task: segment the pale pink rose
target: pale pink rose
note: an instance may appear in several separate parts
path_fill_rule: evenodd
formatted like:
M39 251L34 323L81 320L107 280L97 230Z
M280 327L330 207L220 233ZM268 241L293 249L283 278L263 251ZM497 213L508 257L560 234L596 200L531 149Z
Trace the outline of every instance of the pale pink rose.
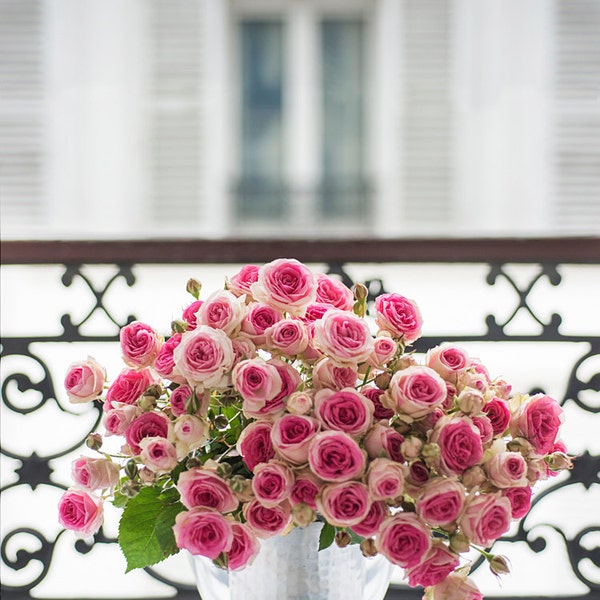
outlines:
M463 508L465 499L465 489L463 485L456 480L439 477L429 481L422 489L422 493L419 496L416 506L416 510L425 522L432 526L436 527L449 524L455 521L459 516Z
M191 509L198 507L212 508L220 513L228 513L238 509L239 501L235 496L228 484L211 469L200 467L196 467L181 473L176 486L180 494L182 503L186 508Z
M457 389L461 390L464 388L472 388L484 393L485 393L488 387L488 377L483 373L477 371L471 367L468 370L459 374L457 385Z
M521 454L517 452L502 452L492 456L485 464L485 468L492 484L499 488L505 488L523 486L527 486L527 464Z
M235 388L241 395L244 401L244 406L250 406L252 411L257 411L264 406L266 402L273 399L281 391L282 385L282 381L278 371L274 366L269 364L261 358L256 358L243 361L235 365L232 375L233 384Z
M434 411L434 409L441 406L445 399L447 394L445 382L433 369L423 366L414 365L395 373L392 378L388 389L388 393L397 409L413 418L418 419Z
M139 444L141 440L147 437L159 437L168 438L170 430L170 420L163 413L157 412L144 412L133 420L128 427L125 433L126 440L131 450L135 454L140 454L141 450Z
M373 420L374 406L369 400L353 388L346 388L342 390L336 391L328 389L319 390L315 395L314 406L314 415L320 421L324 428L342 431L352 436L363 436L371 426Z
M303 316L308 305L315 301L317 284L315 276L310 269L295 259L278 259L260 267L257 282L251 285L251 291L254 298L294 316Z
M286 319L276 323L266 331L266 338L265 343L269 351L279 353L291 358L304 352L308 345L308 333L306 328L302 321L295 319Z
M386 457L398 462L404 461L401 451L401 445L404 440L403 436L390 426L380 423L376 423L367 433L363 441L363 445L370 458Z
M486 403L483 408L483 411L489 419L492 426L494 436L497 437L502 435L509 427L511 416L510 410L507 402L500 398L495 397Z
M257 421L249 424L245 429L243 429L237 442L237 449L242 457L244 462L251 472L257 464L268 461L276 455L271 440L271 434L272 424L265 421Z
M495 396L501 399L507 400L511 397L512 386L502 378L496 378L492 383L490 387L493 392L494 392Z
M234 354L234 365L244 360L253 359L257 356L257 350L255 344L249 338L243 337L236 337L231 340Z
M241 329L242 335L246 336L252 340L255 345L262 346L265 344L267 330L283 319L283 315L282 311L266 304L254 302L248 305L246 313L243 320Z
M162 437L145 437L138 443L141 450L140 456L144 464L148 469L157 474L168 473L177 465L178 461L177 452L174 445L169 441Z
M223 552L229 551L233 542L233 534L231 522L218 511L205 508L195 508L189 511L180 512L177 516L173 529L177 546L188 551L193 555L201 555L214 560Z
M319 423L314 417L303 415L286 414L275 420L271 433L271 440L273 445L279 454L286 460L294 465L300 465L306 463L308 459L309 446L311 442L320 429Z
M375 337L373 350L367 361L369 365L377 369L384 369L386 364L394 357L398 349L396 342L385 332L381 332L376 339Z
M371 401L374 407L374 412L373 416L375 421L388 420L394 416L394 411L386 407L381 403L381 399L385 392L379 388L373 387L361 387L361 393Z
M191 451L201 446L209 437L209 425L207 421L195 415L185 414L178 417L173 424L173 434L176 440L177 455L182 458Z
M313 385L315 389L327 388L337 390L348 387L352 387L356 384L358 373L356 366L341 366L330 358L326 357L317 362L313 369Z
M229 291L225 290L220 290L215 292L205 301L201 305L197 313L197 322L204 325L221 331L230 336L239 331L246 309L245 304Z
M446 397L442 404L442 408L447 411L454 407L455 403L455 398L457 394L457 390L455 386L446 380Z
M471 388L464 388L458 395L456 402L461 412L472 415L476 415L480 413L484 405L485 401L483 394L479 391Z
M289 396L286 404L286 408L289 413L297 415L303 415L308 414L312 411L313 405L313 396L314 394L312 390L306 390L302 391L296 391Z
M257 500L253 500L243 505L243 515L247 523L259 538L266 538L273 537L281 533L291 523L291 508L288 502L272 507L267 507L263 505Z
M335 309L331 309L319 320L315 322L313 344L342 366L347 365L353 366L366 361L373 350L373 339L366 321L352 313Z
M264 506L273 507L288 499L291 493L294 482L294 475L288 466L278 461L271 461L268 463L262 463L257 465L254 470L254 476L252 480L252 486L256 499L260 501Z
M352 309L354 302L354 297L352 291L338 279L324 274L317 274L317 282L316 301L320 303L329 304L339 309L348 311Z
M96 533L102 524L103 520L103 503L102 499L91 494L84 490L71 488L62 495L58 505L58 519L61 525L67 529L73 531L81 537L87 537Z
M390 515L390 511L386 503L382 501L372 502L371 507L365 518L357 524L351 526L351 528L356 534L366 538L374 536L378 531L383 521Z
M143 369L139 371L128 369L121 372L109 387L106 396L106 401L103 407L106 412L112 408L114 403L118 403L130 405L136 403L138 399L142 396L148 387L158 382L150 369Z
M439 468L441 474L448 475L460 474L470 467L477 464L482 459L483 449L479 429L466 417L459 417L445 416L438 420L434 428L430 441L440 446Z
M444 343L429 350L426 355L425 360L426 365L434 370L442 377L456 382L458 374L466 370L470 364L469 354L465 350L448 343Z
M120 468L119 464L104 458L92 458L82 456L72 462L71 469L72 479L76 485L89 491L94 491L100 489L111 489L115 487L119 480L119 474Z
M504 489L501 493L510 500L511 508L511 515L513 519L520 519L528 513L531 507L532 488L528 486L523 487L516 487Z
M484 415L480 415L476 416L470 416L471 420L475 426L479 429L480 433L481 440L483 445L489 444L493 439L494 434L493 427L488 417Z
M296 478L290 496L290 502L294 505L303 502L315 510L317 509L316 502L316 497L322 487L322 483L311 471L301 471L296 474Z
M462 530L472 543L486 548L492 545L494 541L509 530L511 519L511 504L508 498L493 494L481 494L477 496L471 496L465 507L459 523Z
M187 324L187 331L191 331L195 329L198 325L197 318L197 313L199 309L204 302L200 300L196 300L185 308L182 314L182 318Z
M418 307L414 302L396 293L378 295L375 302L376 322L380 329L390 332L393 336L402 338L407 343L411 343L420 337L422 324L423 321Z
M108 436L113 435L124 435L131 422L139 415L141 414L141 409L136 405L118 404L116 407L106 412L104 419L104 426Z
M411 435L402 442L401 449L402 454L406 459L410 460L418 458L421 453L424 444L423 440L413 435Z
M258 281L259 267L255 265L245 265L240 271L227 280L227 289L237 296L251 295L251 285Z
M175 368L174 351L181 341L182 335L181 333L176 333L169 338L162 346L154 362L153 369L161 376L172 381L177 378L177 372Z
M316 499L317 508L329 524L338 527L347 527L358 524L366 518L370 510L372 501L370 500L367 488L364 484L354 481L344 482L325 485Z
M462 574L455 572L449 574L446 578L428 590L427 600L483 600L483 597L474 581Z
M557 438L560 426L564 419L563 411L557 401L547 395L539 394L531 397L521 410L516 419L518 429L528 440L534 447L536 452L541 455L544 455L552 452Z
M470 370L480 375L483 379L487 388L491 383L491 379L488 371L479 358L470 358Z
M233 571L240 570L251 565L254 559L258 554L260 550L260 544L256 536L248 525L234 521L231 525L233 533L233 541L230 549L227 554L227 567L229 571Z
M154 329L146 324L138 321L134 321L121 328L120 333L120 344L124 362L129 366L137 369L150 366L156 358L162 344L162 339Z
M70 402L75 404L80 403L86 403L97 399L101 396L106 378L106 370L90 356L86 361L77 362L71 365L65 377L64 384Z
M410 568L420 563L431 546L430 531L415 513L400 512L384 520L375 539L376 549L394 564L406 568Z
M175 365L183 377L193 384L213 389L225 389L229 383L227 376L233 364L234 356L232 345L230 339L223 331L200 324L195 330L183 333L181 342L175 349L174 353Z
M407 570L408 584L412 587L420 586L427 587L434 586L442 581L459 566L460 562L458 555L451 551L445 543L440 540L434 540L431 547L424 556L420 563Z
M343 432L337 431L325 431L317 434L310 444L308 458L310 467L315 474L325 481L336 482L341 482L356 478L364 473L366 464L366 454L352 437Z
M397 498L403 493L404 485L404 466L387 458L376 458L370 464L367 473L367 484L370 496L374 500L392 500Z

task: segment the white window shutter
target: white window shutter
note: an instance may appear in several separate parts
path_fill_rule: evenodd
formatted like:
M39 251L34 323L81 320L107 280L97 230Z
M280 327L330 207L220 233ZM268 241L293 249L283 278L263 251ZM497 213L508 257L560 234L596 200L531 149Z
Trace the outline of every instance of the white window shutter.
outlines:
M555 71L554 172L555 176L554 223L557 229L571 232L600 233L600 2L596 0L570 0L556 2L555 25Z

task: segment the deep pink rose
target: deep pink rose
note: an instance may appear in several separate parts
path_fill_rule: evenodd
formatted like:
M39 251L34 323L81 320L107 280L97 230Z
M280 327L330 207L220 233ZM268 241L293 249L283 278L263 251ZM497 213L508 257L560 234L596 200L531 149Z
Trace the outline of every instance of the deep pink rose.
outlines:
M428 467L421 460L415 460L410 465L405 480L405 487L409 495L415 498L419 497L430 478L430 473Z
M176 375L175 370L174 351L181 341L182 335L181 333L177 333L172 336L162 345L153 365L155 371L164 378L172 380Z
M489 418L485 415L480 415L476 416L471 416L471 419L474 425L479 429L480 433L481 440L484 445L492 441L494 434L493 427L491 423Z
M375 543L378 551L394 564L405 568L409 568L419 564L431 546L430 531L415 513L400 512L384 520L375 539Z
M299 319L286 319L276 323L266 331L266 338L265 343L269 351L282 354L291 358L304 352L308 345L308 333L305 325Z
M492 456L485 464L485 468L488 476L492 484L499 488L505 488L523 486L527 486L527 464L522 455L518 452L502 452Z
M440 447L439 471L445 475L451 475L460 474L470 467L476 464L482 459L483 449L479 430L467 417L454 417L446 416L436 422L430 442L437 443Z
M181 473L176 486L181 496L181 502L189 509L200 507L213 509L221 513L228 513L237 509L239 502L226 482L212 470L205 468L197 467Z
M251 295L251 285L258 281L259 267L255 265L245 265L240 271L227 280L227 289L237 296L247 295Z
M141 413L141 409L136 405L119 405L119 407L108 410L105 415L104 420L104 426L108 436L113 435L124 435L131 422Z
M425 555L420 563L407 570L408 582L411 587L421 586L425 587L434 586L442 581L459 566L460 562L459 557L453 552L440 540L434 540L431 547Z
M312 417L305 415L284 414L281 418L275 420L271 433L271 440L275 448L283 458L294 465L300 465L306 463L308 459L308 451L310 443L320 429L319 422Z
M373 340L368 325L365 320L350 312L332 309L324 314L323 318L315 322L314 329L313 344L335 361L342 365L354 365L367 361L373 349Z
M313 509L316 510L317 508L315 499L320 490L322 484L318 478L309 471L298 473L290 496L290 500L293 505L302 502L308 505Z
M425 522L432 526L437 527L451 523L457 519L461 512L464 504L465 496L465 490L463 485L456 480L443 478L436 478L428 482L423 488L416 505L416 510Z
M370 458L387 457L395 461L400 462L404 461L401 451L401 446L404 440L402 435L390 426L380 423L376 423L367 433L363 441L363 445Z
M423 366L413 365L395 373L391 380L388 393L399 411L403 412L414 419L418 419L434 411L435 408L440 407L446 398L447 392L445 382L433 369Z
M175 446L169 441L162 437L146 437L140 440L139 445L141 450L140 455L142 459L144 466L153 472L159 474L168 473L177 465L178 461L177 452Z
M462 530L472 543L485 547L491 546L493 542L507 532L510 526L511 518L511 504L508 498L492 494L481 494L477 496L471 496L460 519L460 526Z
M293 316L303 316L308 305L315 301L317 284L315 276L310 269L295 259L278 259L260 267L257 282L251 285L251 291L255 299L270 305Z
M199 309L204 302L200 300L196 300L185 308L182 314L182 318L187 324L187 331L193 331L197 326L197 313Z
M531 507L532 488L528 486L523 487L517 487L505 489L501 493L510 500L511 508L511 515L513 519L520 519L528 513Z
M377 369L384 369L386 364L394 357L398 349L397 343L392 338L387 335L379 335L374 341L373 350L367 361L369 365Z
M141 440L147 437L158 437L167 438L169 431L170 421L163 413L157 412L145 412L134 419L128 427L125 433L126 440L131 450L135 455L140 454L141 450L139 444Z
M72 462L71 469L72 479L76 485L89 491L94 491L100 489L114 488L117 484L119 480L120 465L105 458L94 458L82 456Z
M354 387L357 381L358 373L356 366L340 366L331 359L326 357L318 361L313 368L313 385L315 389L327 388L337 390L349 387Z
M552 452L557 438L560 426L563 420L563 411L557 401L550 397L539 393L538 395L531 397L522 409L518 417L518 426L520 430L533 446L538 454L544 455Z
M93 401L101 396L106 376L106 370L90 356L86 361L77 362L71 365L65 377L64 384L70 403L85 403Z
M185 385L180 385L172 392L170 398L171 410L174 416L179 416L187 413L186 403L190 400L193 392L189 386Z
M266 538L273 537L281 533L291 523L291 509L288 502L272 507L266 507L257 500L253 500L243 505L243 514L248 524L254 532L260 538Z
M313 472L323 480L333 482L341 482L356 478L364 472L366 464L366 454L352 437L343 432L337 431L323 431L316 435L309 447L308 461Z
M283 463L276 461L271 461L268 463L262 463L257 465L254 469L254 476L252 480L252 486L256 499L260 501L263 506L273 507L288 499L291 493L294 482L294 475L290 468Z
M315 396L314 403L314 415L320 421L324 428L342 431L352 436L361 436L365 434L372 424L374 409L373 404L364 396L353 388L346 388L339 391L324 389L318 391Z
M419 310L416 304L412 301L396 293L391 293L378 296L375 302L376 322L381 329L389 332L394 336L403 338L406 343L410 343L419 338L421 334L422 318Z
M242 335L246 336L252 340L255 345L261 346L265 344L267 330L283 319L283 314L280 310L266 304L254 302L248 305L246 313L242 323Z
M260 544L256 536L248 525L237 522L232 522L233 540L231 547L227 555L228 558L227 567L229 571L240 570L247 566L251 565L260 550Z
M271 434L272 424L265 421L256 421L248 425L241 433L237 443L237 449L248 469L253 470L257 464L268 461L276 455L271 440Z
M404 466L396 462L386 458L376 458L370 463L367 474L367 483L370 496L373 500L392 500L400 497L403 492L404 486Z
M374 407L374 414L373 416L375 421L388 420L394 416L394 411L388 408L383 406L380 400L385 392L379 388L373 387L365 387L361 389L361 393L371 401Z
M234 368L232 375L233 383L234 387L241 395L244 400L244 408L250 408L254 413L264 406L267 401L271 400L278 395L282 388L282 381L279 373L275 366L269 364L261 358L256 358L239 362Z
M233 542L233 532L231 522L216 510L204 508L195 508L189 511L180 512L177 516L173 529L177 546L182 549L188 550L192 555L202 555L214 560L223 552L229 551Z
M106 401L103 408L107 411L113 408L113 403L119 403L131 405L135 403L144 393L149 386L157 382L149 368L138 371L127 369L121 372L109 387L106 396Z
M207 326L221 331L230 336L239 331L246 309L245 304L233 294L226 290L220 290L215 292L205 301L201 305L197 313L197 322Z
M124 362L129 366L137 369L150 366L156 358L162 344L162 340L156 331L148 325L142 322L134 321L121 328L120 333L120 344Z
M58 518L61 525L67 529L73 531L77 534L83 537L91 536L96 533L102 524L103 518L103 503L102 499L80 489L71 488L64 493L61 498L58 505Z
M329 524L338 527L347 527L358 524L366 518L372 505L367 488L364 484L354 481L325 485L315 500L319 511Z
M300 318L304 323L308 325L312 325L323 317L326 312L332 309L332 305L325 303L318 302L314 302L309 304L306 310L306 313Z
M351 310L354 303L354 297L352 291L338 279L324 274L317 274L317 285L316 298L317 302L331 305L342 310Z
M507 429L510 423L511 415L507 402L499 398L494 398L486 403L483 408L483 411L489 419L492 426L494 436L497 437L503 434Z
M366 517L361 521L350 528L358 535L365 537L372 537L377 533L384 519L388 517L390 513L390 511L386 503L382 501L374 501L371 505Z
M448 343L445 343L429 350L426 355L426 365L434 370L442 377L456 382L458 374L466 370L470 364L470 360L467 352L463 349Z

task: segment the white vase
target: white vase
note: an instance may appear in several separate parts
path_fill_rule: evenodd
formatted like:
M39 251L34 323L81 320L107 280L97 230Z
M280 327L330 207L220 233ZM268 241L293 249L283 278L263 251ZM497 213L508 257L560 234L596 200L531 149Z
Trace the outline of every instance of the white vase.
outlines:
M334 544L325 550L318 551L318 544L322 523L315 523L305 528L295 528L289 535L276 537L261 541L261 550L252 565L242 570L229 573L217 567L208 559L193 555L192 560L198 589L203 600L343 600L356 599L383 600L388 587L393 567L382 555L367 559L363 556L358 545L352 545L342 549Z

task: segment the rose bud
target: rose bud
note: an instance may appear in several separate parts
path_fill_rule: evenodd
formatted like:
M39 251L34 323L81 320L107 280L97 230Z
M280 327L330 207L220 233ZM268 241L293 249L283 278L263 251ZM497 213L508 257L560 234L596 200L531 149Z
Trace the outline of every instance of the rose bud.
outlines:
M360 548L363 555L367 558L376 556L378 553L374 540L372 538L368 538L363 540L360 544Z
M339 548L343 548L347 546L352 542L350 534L345 531L338 531L335 535L335 543Z
M292 518L295 525L300 527L304 527L308 525L316 520L316 511L304 502L299 502L292 507Z
M509 563L507 558L501 555L494 555L488 559L489 561L490 570L496 575L501 575L510 573Z

